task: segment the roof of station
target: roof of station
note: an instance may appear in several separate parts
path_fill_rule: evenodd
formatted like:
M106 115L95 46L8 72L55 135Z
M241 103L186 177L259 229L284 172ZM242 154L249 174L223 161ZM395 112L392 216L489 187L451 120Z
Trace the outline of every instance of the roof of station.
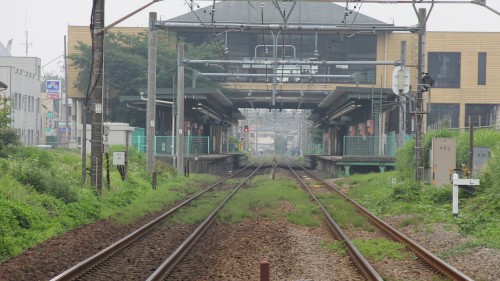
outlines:
M344 7L328 2L300 2L278 1L258 3L247 1L223 1L215 4L214 8L210 5L162 22L169 30L179 32L187 31L196 32L214 32L216 27L211 28L211 23L238 25L282 25L286 17L288 25L320 27L324 26L330 28L336 25L346 27L393 27L394 25L383 22L355 11L351 12ZM367 93L373 91L369 88L357 87L340 87L323 83L279 83L275 85L268 83L227 82L218 89L186 89L186 99L201 101L203 103L209 103L217 110L221 112L230 112L230 117L238 119L244 119L238 108L294 109L309 109L314 111L310 119L318 122L337 108L341 107L350 102L366 103L369 97ZM157 95L158 99L172 100L171 88L162 94L159 88ZM384 97L390 96L391 89L383 89ZM138 104L142 102L139 97L129 97L133 100ZM352 94L357 95L360 99L345 98ZM307 32L307 30L298 28L299 32Z
M227 119L228 121L237 122L237 120L244 120L245 116L239 111L238 107L235 107L232 101L225 96L221 91L215 88L185 88L185 98L186 102L194 106L200 106L209 107L213 113L213 114L218 115L223 119ZM156 96L157 100L157 105L170 106L172 105L167 102L175 101L176 95L172 88L157 88ZM125 102L129 106L137 107L137 109L146 110L146 97L143 97L140 94L132 96L120 96L120 102Z
M212 17L212 6L204 7L168 20L168 22L186 22L197 23L202 22L206 24L213 21L217 23L264 24L283 24L283 17L280 12L285 10L285 14L288 19L287 24L320 25L324 25L339 24L343 23L355 25L382 25L393 26L360 13L352 12L345 16L346 11L345 7L335 4L327 2L298 2L278 1L258 3L252 3L249 1L224 1L215 4L215 10L213 19Z

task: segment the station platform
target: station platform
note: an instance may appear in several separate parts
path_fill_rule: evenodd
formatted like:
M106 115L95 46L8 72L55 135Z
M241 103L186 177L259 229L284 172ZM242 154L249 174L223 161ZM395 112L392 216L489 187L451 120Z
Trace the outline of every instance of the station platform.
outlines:
M332 175L333 177L350 176L350 170L352 166L361 166L368 167L377 166L380 172L384 172L387 167L395 167L395 157L379 156L375 156L371 157L367 156L339 156L317 155L305 155L304 158L306 163L306 167L310 169L316 169L320 171L324 171Z
M247 165L248 161L247 155L243 153L230 153L226 154L221 154L201 155L197 156L193 155L187 156L184 161L185 166L189 167L189 173L211 174L216 175L222 175L227 174L231 171L234 171ZM175 157L162 155L157 155L156 158L159 161L170 164L174 164L175 168Z

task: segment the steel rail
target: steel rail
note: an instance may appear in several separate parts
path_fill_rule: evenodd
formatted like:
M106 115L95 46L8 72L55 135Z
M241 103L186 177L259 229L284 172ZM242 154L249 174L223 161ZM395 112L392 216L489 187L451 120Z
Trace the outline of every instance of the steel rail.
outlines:
M100 263L106 260L126 247L130 245L138 239L142 237L159 225L167 218L184 206L223 182L237 175L249 167L256 162L253 162L233 174L218 181L193 196L182 202L178 205L159 216L148 223L137 229L121 239L113 243L104 249L97 253L82 261L58 275L50 280L54 281L71 280L76 278L86 272L95 267Z
M169 273L191 248L202 236L209 228L215 219L217 214L222 208L232 197L240 188L243 184L247 182L262 166L263 162L252 172L252 174L236 187L234 189L213 211L190 235L153 273L147 278L147 281L161 280L166 277Z
M296 164L301 168L316 179L351 203L357 208L359 212L367 216L371 222L378 226L392 237L408 246L416 254L432 267L444 275L454 280L465 281L474 281L474 280L443 260L433 254L385 222L360 205L336 188L318 176L308 170L301 165Z
M382 281L383 279L359 251L352 242L345 234L340 227L334 220L319 199L315 196L313 192L307 185L295 172L292 168L289 163L286 163L290 170L300 182L303 187L307 190L316 203L317 203L327 220L327 225L331 232L339 239L343 241L345 245L349 252L349 255L366 277L370 280L375 280Z

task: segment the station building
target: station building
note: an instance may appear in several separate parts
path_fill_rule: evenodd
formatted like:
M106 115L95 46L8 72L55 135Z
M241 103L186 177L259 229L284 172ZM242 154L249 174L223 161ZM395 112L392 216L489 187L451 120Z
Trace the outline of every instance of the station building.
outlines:
M237 109L246 108L262 108L272 110L296 109L309 111L308 120L323 130L323 155L326 160L317 159L315 165L342 167L346 170L355 162L379 165L380 170L392 165L397 147L414 134L413 110L412 100L421 76L417 74L418 21L415 14L415 26L400 27L360 14L346 16L345 8L332 3L277 2L277 7L268 1L259 7L243 1L223 1L209 7L201 8L177 17L156 23L172 35L191 43L215 42L220 46L221 54L214 67L224 69L201 74L220 83L217 89L186 88L187 124L200 136L208 137L210 144L207 153L223 153L227 151L227 138L241 130L236 121L246 118ZM500 32L425 32L423 68L436 83L424 95L425 114L423 131L441 128L463 129L469 126L469 120L476 126L498 126L500 119ZM410 73L408 100L404 101L393 90L393 71L400 60L402 41L406 44L406 64ZM69 26L69 51L74 53L76 41L90 42L89 28ZM158 121L157 132L171 133L172 114L168 107L156 115L166 117ZM146 106L137 95L120 99L132 106ZM174 98L172 89L157 89L158 97L167 101ZM148 32L143 28L114 28L113 32ZM83 94L73 89L68 89L69 98L81 99ZM70 88L78 70L69 68ZM289 62L274 67L271 62L277 60Z

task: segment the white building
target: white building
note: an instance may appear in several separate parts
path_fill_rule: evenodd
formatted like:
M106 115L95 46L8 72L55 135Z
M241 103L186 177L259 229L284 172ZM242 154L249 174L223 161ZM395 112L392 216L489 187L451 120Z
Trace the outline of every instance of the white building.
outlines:
M41 120L40 108L41 62L40 58L32 57L22 57L0 56L0 80L9 87L0 93L2 97L10 98L11 102L12 117L11 127L18 134L20 142L25 145L34 145L39 144L41 133Z

